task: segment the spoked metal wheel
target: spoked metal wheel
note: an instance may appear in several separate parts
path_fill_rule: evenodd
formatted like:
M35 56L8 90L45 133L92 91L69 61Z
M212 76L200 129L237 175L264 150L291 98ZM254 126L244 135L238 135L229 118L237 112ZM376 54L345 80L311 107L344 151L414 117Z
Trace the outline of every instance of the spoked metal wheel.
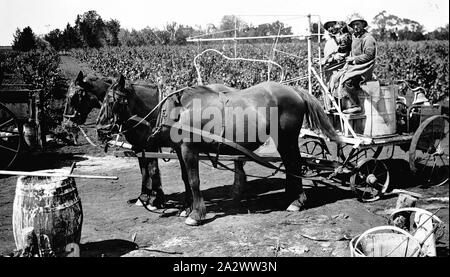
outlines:
M300 143L300 151L301 153L305 153L312 156L317 158L326 159L328 154L329 155L330 155L329 151L326 145L321 141L313 139L309 140L307 140Z
M355 170L355 173L351 176L350 181L351 188L355 193L357 195L358 199L364 202L371 202L379 199L381 195L387 191L389 185L390 177L388 168L385 163L380 160L370 158L364 160L360 162Z
M300 142L299 145L300 153L302 157L305 157L321 159L327 159L331 155L325 142L319 139L308 139ZM321 170L314 166L306 166L302 168L303 172L303 176L312 177L319 175L320 171ZM316 186L317 186L316 180L311 182Z
M425 120L416 131L412 139L409 151L409 162L411 171L417 176L419 181L423 185L429 186L445 184L449 179L449 117L442 115L436 115Z
M22 130L20 125L15 115L4 105L0 102L0 169L5 169L11 166L18 156L21 148L22 142L22 138L21 134Z
M348 158L348 162L354 166L357 166L360 162L369 158L373 158L376 159L382 153L383 147L384 146L379 146L375 148L371 148L359 149L354 152L349 156L351 152L352 148L351 145L344 145L346 146L342 147L340 152L338 156L339 156L340 161L343 162Z

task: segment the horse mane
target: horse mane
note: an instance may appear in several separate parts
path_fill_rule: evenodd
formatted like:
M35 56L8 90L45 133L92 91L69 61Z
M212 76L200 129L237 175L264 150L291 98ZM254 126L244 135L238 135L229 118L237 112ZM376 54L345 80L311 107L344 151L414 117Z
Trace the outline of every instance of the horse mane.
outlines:
M135 86L144 87L144 88L153 89L157 89L158 87L157 85L153 83L149 83L145 81L141 80L137 80L139 81L132 81L134 82L127 81L125 87L127 88L131 88Z
M114 79L110 77L100 77L93 75L89 76L87 76L83 79L85 79L85 82L95 82L100 80L111 85L114 81Z
M183 96L185 93L189 96L190 96L197 93L202 94L212 94L217 95L218 92L213 90L205 85L198 85L198 86L186 88L183 92Z

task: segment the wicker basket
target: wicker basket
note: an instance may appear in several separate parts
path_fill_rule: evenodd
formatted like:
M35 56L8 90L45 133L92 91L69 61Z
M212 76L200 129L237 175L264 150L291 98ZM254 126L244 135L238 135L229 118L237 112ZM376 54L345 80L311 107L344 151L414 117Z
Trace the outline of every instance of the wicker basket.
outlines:
M353 238L350 242L351 257L418 257L421 252L421 246L419 241L406 231L394 226L380 226L367 230L362 234Z

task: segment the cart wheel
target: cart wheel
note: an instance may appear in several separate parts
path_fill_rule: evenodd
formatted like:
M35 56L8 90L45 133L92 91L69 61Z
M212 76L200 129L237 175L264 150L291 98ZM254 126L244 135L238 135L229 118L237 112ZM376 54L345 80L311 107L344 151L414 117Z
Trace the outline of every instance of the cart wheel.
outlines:
M379 199L381 195L387 191L390 179L389 171L385 163L380 160L370 158L364 160L360 162L355 170L355 173L351 176L350 181L351 188L355 193L357 195L358 199L364 202L371 202Z
M326 145L323 141L315 139L308 139L308 140L301 142L300 143L300 147L299 145L301 155L303 154L307 154L315 158L322 159L327 159L327 155L330 155L329 151ZM303 175L306 176L311 177L316 176L320 173L317 169L308 167L305 167L304 170ZM312 181L313 185L317 187L318 185L317 181Z
M22 129L15 115L4 105L0 102L0 157L1 155L0 164L0 169L6 169L11 166L16 159L19 154L21 148L22 142Z
M330 154L326 145L322 142L321 141L312 139L313 140L307 140L300 143L300 151L301 153L305 153L317 158L326 159L328 154L329 156Z
M377 159L380 154L381 154L384 147L380 146L376 147L376 149L372 148L370 148L360 149L353 153L350 157L349 156L352 148L351 147L350 145L345 145L341 150L338 156L339 157L341 162L343 162L349 157L349 161L348 162L356 167L360 161L370 158L372 158ZM345 150L346 147L348 147L348 150Z
M409 150L409 162L411 171L418 177L423 184L429 186L445 184L449 179L449 117L442 115L436 115L425 120L416 131L413 136Z

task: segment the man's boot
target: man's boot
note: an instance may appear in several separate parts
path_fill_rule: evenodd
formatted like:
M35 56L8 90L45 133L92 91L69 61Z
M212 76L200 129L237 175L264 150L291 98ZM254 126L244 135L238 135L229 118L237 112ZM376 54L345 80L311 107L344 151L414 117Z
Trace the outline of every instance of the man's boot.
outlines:
M351 80L349 80L344 83L344 89L346 90L347 94L346 99L348 99L347 104L343 111L343 113L348 114L353 114L360 113L362 109L361 109L358 96L359 89L359 85L355 84L355 82Z

